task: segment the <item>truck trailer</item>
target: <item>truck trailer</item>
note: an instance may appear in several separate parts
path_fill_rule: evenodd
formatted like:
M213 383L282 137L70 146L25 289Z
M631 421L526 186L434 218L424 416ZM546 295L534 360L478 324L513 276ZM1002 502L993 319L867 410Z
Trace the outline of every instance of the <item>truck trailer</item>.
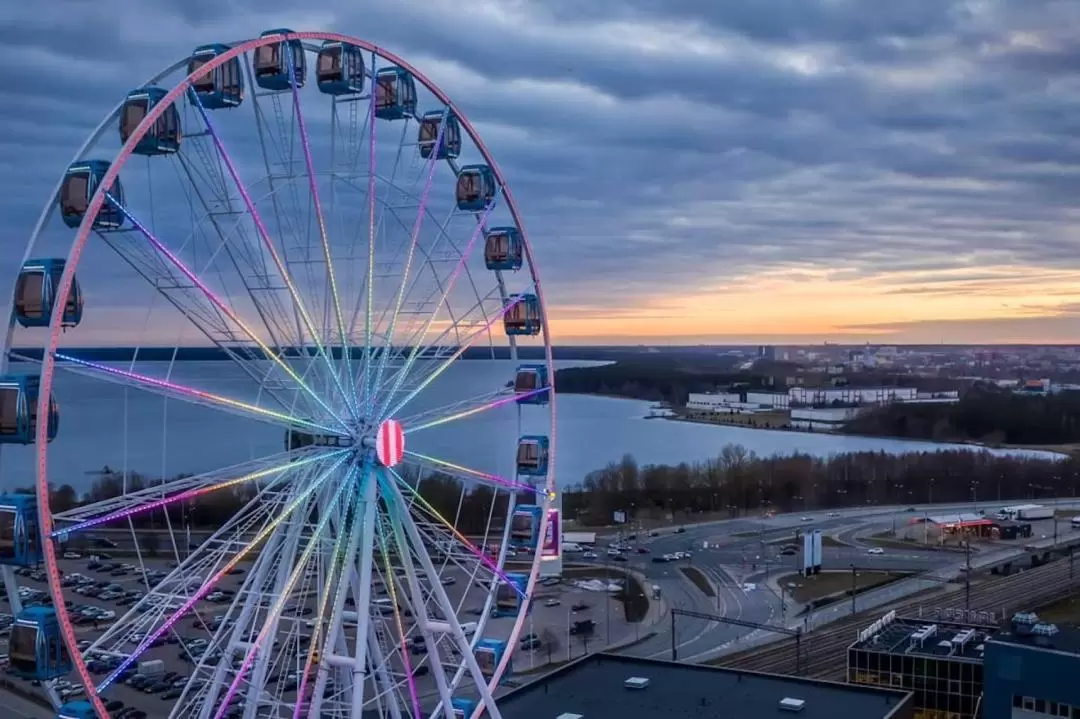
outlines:
M1029 506L1020 508L1017 510L1017 519L1028 521L1054 518L1054 511L1053 507L1045 506Z

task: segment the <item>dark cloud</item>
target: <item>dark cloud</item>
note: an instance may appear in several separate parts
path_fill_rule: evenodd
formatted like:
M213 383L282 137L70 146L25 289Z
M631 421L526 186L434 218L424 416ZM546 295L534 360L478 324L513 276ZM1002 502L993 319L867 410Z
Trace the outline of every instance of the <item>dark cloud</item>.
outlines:
M62 168L84 139L127 91L204 42L236 40L279 25L355 33L400 54L438 82L482 131L521 204L544 274L549 301L574 318L606 313L623 319L630 307L723 289L725 279L799 268L881 287L881 292L920 296L955 291L996 295L1011 291L995 267L1024 266L1047 276L1080 268L1074 233L1080 170L1080 5L1069 0L857 2L853 0L671 0L662 4L637 0L492 0L468 7L442 0L353 3L334 0L314 9L282 0L184 3L56 0L43 7L14 5L0 29L0 168L10 245L20 247ZM233 134L237 162L256 168L257 139ZM316 151L326 151L328 128L326 110L312 109ZM102 153L117 146L116 130L109 128ZM15 251L4 255L4 270L15 266ZM59 247L66 237L58 230L47 237ZM849 331L895 331L875 325ZM934 273L957 269L950 280Z

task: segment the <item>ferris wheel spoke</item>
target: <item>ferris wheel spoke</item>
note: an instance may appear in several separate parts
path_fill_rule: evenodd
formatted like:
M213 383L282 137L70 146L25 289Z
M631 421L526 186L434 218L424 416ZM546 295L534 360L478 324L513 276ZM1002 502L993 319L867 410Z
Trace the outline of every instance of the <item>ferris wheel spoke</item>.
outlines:
M401 522L392 519L385 524L389 530L393 544L402 562L405 572L403 579L406 599L411 608L412 617L419 634L415 635L421 637L426 651L421 661L426 660L435 682L441 702L448 706L452 699L452 688L448 685L439 652L441 636L437 635L430 629L433 621L441 621L442 615L433 619L427 605L431 592L431 583L436 583L440 580L435 576L424 577L427 587L423 586L411 556L414 551L407 540ZM410 653L405 647L409 646L410 641L403 641L402 648L403 655ZM410 690L415 693L415 684L410 683Z
M407 503L402 495L400 478L392 470L385 473L380 484L388 510L396 514L397 525L402 528L420 568L431 580L431 591L438 605L444 608L443 618L437 625L440 632L447 635L462 657L465 669L474 682L488 716L497 719L501 716L489 686L474 656L470 640L466 637L454 610L454 606L447 595L422 540L406 509ZM433 631L437 624L432 621L426 631ZM468 539L459 535L459 540L468 545Z
M447 312L450 316L446 327L439 335L428 341L424 341L424 327L407 333L400 349L394 351L394 359L399 362L394 366L390 376L376 391L377 395L387 397L387 403L392 402L392 396L414 389L409 380L409 370L415 367L407 361L413 349L418 348L417 355L430 362L436 362L450 355L460 341L461 333L470 334L476 330L485 331L490 325L490 319L485 308L485 304L495 301L502 305L497 286L483 297L477 292L476 303L459 313ZM437 288L432 295L442 292L441 288Z
M217 347L237 366L254 381L258 384L259 378L251 366L252 350L244 345L245 338L210 299L152 247L147 247L143 244L126 241L124 233L98 233L99 238L152 287L154 291L184 316L189 324L195 328ZM290 403L283 399L277 390L271 387L264 387L264 393L284 409L289 407Z
M301 346L303 337L293 334L288 315L280 299L278 290L272 285L265 257L258 250L260 245L249 236L246 226L239 224L230 229L238 241L230 243L228 234L217 215L222 214L230 215L235 213L235 202L230 195L218 167L211 164L210 152L214 150L207 151L205 137L196 137L192 142L201 161L209 166L205 173L199 173L185 151L176 153L183 179L182 185L197 202L234 269L251 303L261 320L273 347ZM216 176L221 180L213 183L205 179L205 175ZM206 185L208 191L201 186Z
M293 64L292 53L285 53L288 63L294 110L309 181L310 196L314 212L325 264L326 279L338 332L339 342L342 348L342 365L345 366L344 358L350 353L350 349L332 256L326 222L320 197L316 172L301 102L299 88L296 82ZM354 394L341 389L354 417L358 415L358 409L353 405ZM337 384L341 385L340 373L333 372L338 379Z
M289 518L296 509L304 505L313 493L317 491L326 481L334 476L335 472L345 460L347 456L342 456L327 469L319 474L271 521L240 549L203 585L189 598L163 623L143 639L129 657L125 660L98 685L97 690L99 694L115 681L117 677L153 644L157 639L168 631L245 558L274 533L275 529Z
M427 411L418 416L411 417L402 421L405 433L410 434L474 416L513 403L519 402L523 399L537 395L547 390L542 389L520 394L505 390L493 393L489 393L478 398L460 401L446 406Z
M219 154L242 199L248 214L252 220L267 252L281 279L285 284L311 341L315 344L316 353L324 360L328 372L346 404L350 401L349 396L341 382L324 343L324 339L317 330L293 278L275 244L252 198L222 140L215 128L206 109L198 99L198 93L192 94L207 131L212 137ZM320 404L325 404L320 398Z
M406 466L411 466L420 470L431 470L458 478L463 481L484 484L497 489L531 493L539 492L543 489L529 483L478 470L410 450L405 450L403 462Z
M320 519L288 578L278 599L272 604L262 628L249 648L247 653L227 690L213 719L222 719L237 692L261 649L266 646L267 640L276 630L280 617L293 589L303 575L323 535L327 530L334 508L346 492L352 488L350 482L341 482L329 504L320 515Z
M168 619L169 614L180 609L186 599L190 597L221 564L229 559L237 546L247 546L246 538L254 535L272 521L276 513L285 506L284 495L272 487L265 487L241 509L227 520L224 525L181 562L164 578L151 588L119 619L110 625L99 639L95 641L87 653L101 652L125 659L131 654L130 646L135 634L147 635ZM175 632L175 625L168 630Z
M473 247L480 236L487 219L494 207L494 202L489 202L486 207L481 219L477 223L466 247L447 281L439 299L420 333L420 338L427 336L436 320L442 308L446 304L458 280L466 266ZM389 395L391 403L398 389L422 350L421 344L417 343L412 348ZM395 415L403 404L390 412L389 416ZM380 417L389 415L380 412Z
M191 476L182 476L175 479L152 485L97 502L82 505L67 511L54 514L55 525L51 537L57 538L157 510L167 510L178 502L194 502L207 495L276 476L288 471L345 454L349 449L325 453L318 450L307 449L299 452L288 452L235 465L228 468Z
M352 558L356 556L364 520L363 513L365 503L354 503L343 512L337 530L337 535L325 584L318 603L309 647L300 677L295 705L292 717L296 719L309 715L319 716L326 683L326 673L317 669L318 660L335 648L330 644L340 636L341 613L350 584L350 572L353 567ZM361 476L360 487L366 486L369 468L365 466L357 471ZM306 699L312 672L317 674L311 699ZM325 640L325 647L320 650Z
M399 316L409 288L413 262L427 210L429 198L438 160L438 153L431 153L427 166L427 173L416 216L410 235L406 257L401 279L393 303L393 309L385 335L385 340L372 388L380 386L393 343ZM447 108L441 121L435 142L436 147L440 146L446 124ZM398 167L395 163L395 174ZM387 210L384 204L383 211Z
M130 222L134 225L137 231L174 267L178 270L203 293L203 295L251 341L256 343L263 352L265 357L279 366L297 385L320 405L330 418L334 419L347 429L348 425L327 405L325 401L308 386L301 377L282 357L280 352L276 352L245 323L232 308L206 285L198 275L167 247L121 203L109 193L106 193L107 201Z
M473 332L452 354L438 362L434 363L434 368L424 376L417 386L406 394L389 412L385 413L382 417L398 416L409 403L468 351L479 338L489 333L494 325L501 320L503 316L521 300L519 295L479 329ZM402 377L408 370L408 360L401 371Z
M318 431L336 435L341 434L341 428L289 415L235 399L188 386L60 353L55 353L56 367L77 374L134 388L188 403L208 407L263 422L267 422L284 427Z

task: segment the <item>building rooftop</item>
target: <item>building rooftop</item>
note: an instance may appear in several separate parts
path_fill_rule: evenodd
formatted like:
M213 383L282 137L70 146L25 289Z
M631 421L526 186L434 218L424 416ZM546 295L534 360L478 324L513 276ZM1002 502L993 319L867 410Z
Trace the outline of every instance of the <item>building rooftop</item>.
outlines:
M1009 628L995 634L992 641L998 643L1027 647L1035 649L1043 649L1080 655L1080 630L1062 627L1052 624L1048 624L1038 621L1037 615L1031 614L1026 615L1020 614L1014 616ZM1026 616L1030 618L1030 625L1025 628L1016 621L1016 617Z
M869 719L889 717L910 699L910 694L902 691L742 671L731 669L620 656L600 653L587 656L507 694L498 701L502 714L515 719L553 719L564 715L579 716L583 719L713 719L752 719L791 718L793 711L780 705L785 699L803 702L796 715L801 719L834 719L839 716ZM642 688L629 688L626 682L632 678L644 679Z
M985 641L999 632L996 626L947 622L938 620L895 617L888 621L880 621L860 634L859 640L854 643L851 648L890 654L905 654L981 662L983 658Z

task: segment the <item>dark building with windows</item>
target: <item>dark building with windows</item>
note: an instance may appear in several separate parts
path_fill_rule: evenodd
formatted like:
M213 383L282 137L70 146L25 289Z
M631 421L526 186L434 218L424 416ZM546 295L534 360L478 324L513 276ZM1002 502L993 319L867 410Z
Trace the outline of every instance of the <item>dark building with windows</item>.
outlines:
M1013 616L1008 630L1000 632L986 643L985 662L985 691L982 715L984 719L1041 719L1047 717L1080 719L1080 630L1060 629L1054 625L1040 622L1036 615L1024 613Z
M986 642L998 631L997 627L897 617L893 611L860 633L857 641L848 648L847 678L850 683L886 687L913 692L916 711L922 719L969 719L979 716L981 695L983 691L983 660Z
M910 692L877 687L862 687L834 682L751 672L696 664L685 664L594 652L502 696L498 701L502 716L517 719L792 719L915 719Z

